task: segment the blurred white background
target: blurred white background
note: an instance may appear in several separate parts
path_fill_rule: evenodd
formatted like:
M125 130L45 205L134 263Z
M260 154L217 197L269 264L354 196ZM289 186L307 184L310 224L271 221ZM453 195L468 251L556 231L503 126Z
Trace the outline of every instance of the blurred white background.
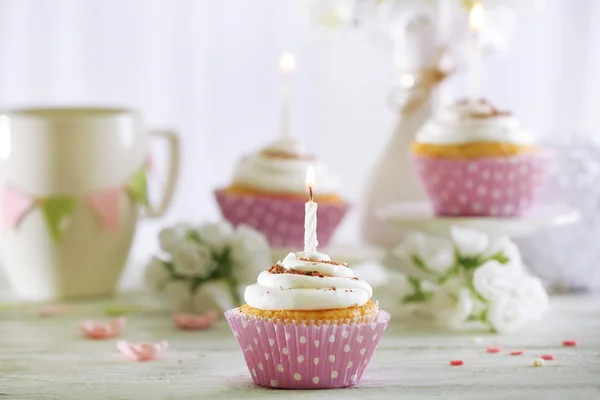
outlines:
M182 220L215 220L220 217L211 191L228 183L238 157L272 140L278 133L279 88L278 59L282 51L291 50L297 57L293 117L293 135L302 139L341 176L348 199L358 203L368 174L392 130L396 114L384 102L394 80L389 42L353 30L317 36L308 31L305 1L243 0L0 0L0 107L59 104L100 104L129 106L140 110L152 126L173 126L181 132L183 144L183 165L180 185L170 212L162 221L142 222L131 258L134 264L146 259L156 247L156 232L162 224ZM511 108L526 125L543 136L565 137L574 133L597 134L600 119L600 0L547 0L542 11L520 14L517 35L508 53L491 56L484 62L484 95L503 108ZM353 243L359 239L357 206L337 233L337 243ZM455 76L442 88L450 99L464 96L463 77ZM139 274L139 270L129 268L128 276Z

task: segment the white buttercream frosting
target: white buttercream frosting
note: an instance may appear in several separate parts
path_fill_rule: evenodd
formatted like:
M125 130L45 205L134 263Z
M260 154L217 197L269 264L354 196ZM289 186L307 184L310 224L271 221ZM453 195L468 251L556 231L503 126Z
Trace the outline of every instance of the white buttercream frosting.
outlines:
M295 193L302 194L306 193L306 172L309 165L314 165L316 181L315 190L320 194L335 194L339 193L340 184L339 180L327 167L324 163L311 157L306 151L303 145L291 138L281 138L259 152L244 156L239 162L234 173L233 183L276 193Z
M263 310L318 310L337 309L365 305L372 296L372 289L370 285L354 276L354 272L345 264L330 263L330 259L326 254L318 253L307 254L291 252L277 265L291 272L273 273L268 270L259 274L257 283L247 287L245 293L245 300L248 305ZM292 273L295 271L315 272L315 276Z
M486 101L473 102L463 101L441 109L417 132L416 141L420 143L442 145L464 144L475 142L500 142L521 145L532 145L534 141L533 135L528 131L522 128L521 124L515 117L508 113L499 112L495 107Z

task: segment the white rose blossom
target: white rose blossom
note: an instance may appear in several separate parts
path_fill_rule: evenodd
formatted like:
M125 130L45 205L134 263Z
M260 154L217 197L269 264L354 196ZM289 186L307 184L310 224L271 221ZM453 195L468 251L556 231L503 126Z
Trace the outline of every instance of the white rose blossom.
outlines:
M186 236L188 231L193 228L188 224L178 224L173 226L162 229L159 234L159 240L160 246L162 250L168 253L172 253L176 249L177 249L182 242L186 241Z
M165 262L161 260L156 257L152 257L145 270L145 281L147 286L152 290L157 291L162 289L165 285L172 277L170 272Z
M232 225L228 221L223 221L218 223L206 223L198 227L197 232L202 242L208 245L218 254L222 254L223 252L230 244L234 233Z
M165 286L164 291L171 305L171 308L176 312L187 312L192 311L192 297L191 282L182 280L174 280L168 282Z
M174 271L180 276L196 278L206 278L217 268L217 264L213 259L212 253L210 247L204 244L200 244L184 241L179 244L172 252L172 262Z
M450 287L441 286L434 294L429 305L430 311L438 322L448 327L455 328L463 324L469 317L473 311L474 307L474 303L469 289L456 285L450 285Z
M451 241L446 238L415 233L411 235L400 245L393 250L393 255L397 257L401 263L398 267L410 276L424 279L429 278L433 275L438 276L444 275L447 272L454 266L456 261L454 248ZM424 265L422 269L420 265L415 265L415 258ZM415 267L422 271L414 271Z
M482 259L488 259L492 257L496 256L500 254L509 261L504 265L515 268L519 270L523 270L522 258L519 250L516 244L506 237L501 238L491 242L488 248L482 255Z
M256 280L257 275L266 268L271 265L271 254L269 245L265 236L252 228L245 225L241 225L236 229L231 243L230 254L233 265L232 266L233 273L238 283L249 284Z
M515 284L515 280L519 278L520 274L517 275L516 271L499 263L497 260L489 260L474 270L473 277L473 286L479 295L480 295L487 300L492 301L507 294Z
M239 306L232 294L230 284L224 279L217 279L206 282L200 285L193 296L192 305L194 312L201 313L212 310L225 311Z
M489 239L487 235L476 230L469 228L458 226L452 226L451 231L451 237L460 256L464 258L474 258L480 256L488 249L489 243Z

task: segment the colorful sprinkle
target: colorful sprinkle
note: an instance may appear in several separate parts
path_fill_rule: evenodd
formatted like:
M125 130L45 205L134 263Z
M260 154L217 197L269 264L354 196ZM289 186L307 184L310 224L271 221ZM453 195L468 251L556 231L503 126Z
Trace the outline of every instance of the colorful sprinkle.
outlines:
M465 363L461 360L451 360L450 363L451 366L461 366Z
M542 358L544 360L554 360L555 358L555 356L551 354L544 354L539 358Z
M574 340L567 340L563 341L563 346L569 347L573 347L577 346L577 342Z
M545 362L544 359L540 358L537 358L532 361L532 366L537 367L541 367L545 366Z
M487 347L487 350L486 348L487 353L498 353L502 350L498 347Z
M519 356L523 354L523 351L519 351L521 350L517 351L511 351L510 354L512 356Z

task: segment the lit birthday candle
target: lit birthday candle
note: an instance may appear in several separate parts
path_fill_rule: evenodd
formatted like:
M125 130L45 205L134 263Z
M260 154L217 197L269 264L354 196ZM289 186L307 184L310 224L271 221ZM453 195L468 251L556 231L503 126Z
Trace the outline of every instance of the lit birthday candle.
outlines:
M480 34L484 24L484 10L480 1L475 1L472 7L469 18L470 38L469 61L469 69L468 73L469 85L469 98L472 103L477 102L481 93L481 60L482 56Z
M291 134L291 110L292 88L292 76L296 64L294 56L291 53L287 52L281 55L280 60L280 67L282 74L282 90L281 129L281 133L284 138L289 138Z
M305 205L305 221L304 244L304 252L307 254L316 252L318 244L317 235L317 212L318 204L313 201L313 189L315 185L315 175L313 166L309 165L306 176L306 183L309 193L309 201Z

